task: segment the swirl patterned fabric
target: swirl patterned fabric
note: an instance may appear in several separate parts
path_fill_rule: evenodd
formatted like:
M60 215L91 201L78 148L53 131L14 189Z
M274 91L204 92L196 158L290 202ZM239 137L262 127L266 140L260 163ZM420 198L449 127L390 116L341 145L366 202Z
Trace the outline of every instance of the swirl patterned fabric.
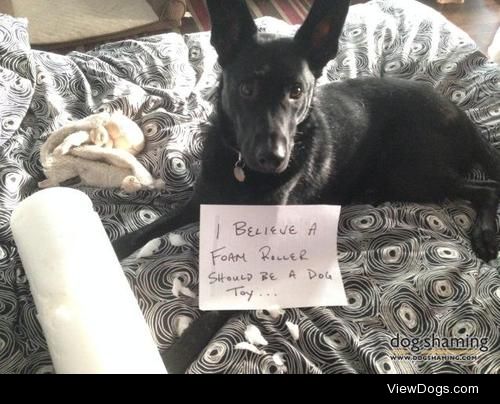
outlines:
M428 205L386 203L379 206L348 206L342 209L338 247L349 306L285 310L281 313L257 311L234 316L190 367L189 372L274 373L442 373L500 373L499 337L500 307L499 261L488 265L473 255L468 232L475 215L467 203ZM215 87L219 70L208 32L183 36L173 33L107 44L85 54L74 52L66 56L30 50L25 21L0 14L0 373L49 373L54 371L23 269L9 230L9 217L17 203L37 190L37 181L43 178L38 152L48 133L66 123L102 110L121 110L139 124L147 137L147 147L139 159L153 174L167 181L166 192L144 192L128 195L116 190L81 188L93 201L111 239L145 225L188 199L197 171L209 114L213 111ZM379 1L351 7L337 58L326 66L321 83L361 76L389 76L428 82L466 111L488 139L500 147L500 69L480 53L470 38L432 9L414 1ZM121 262L160 350L165 350L200 313L197 307L197 274L198 226L194 224L156 240L154 255L145 250ZM460 359L395 358L391 339L406 338L474 337L487 340L487 349ZM244 331L253 323L268 342L261 355L234 347L245 340ZM259 30L290 35L297 29L273 18L258 19ZM474 171L472 178L482 177Z

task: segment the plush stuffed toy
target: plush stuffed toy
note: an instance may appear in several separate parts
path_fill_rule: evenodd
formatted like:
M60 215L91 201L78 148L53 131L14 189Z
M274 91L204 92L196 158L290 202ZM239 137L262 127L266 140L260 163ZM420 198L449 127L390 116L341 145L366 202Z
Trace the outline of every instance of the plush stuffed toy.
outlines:
M41 148L40 157L46 179L38 183L40 188L63 185L70 182L96 187L119 188L126 192L133 192L143 189L163 189L165 184L162 180L154 178L134 156L143 150L145 143L144 135L138 126L129 118L118 112L111 114L103 112L75 122L71 122L57 131L51 133Z

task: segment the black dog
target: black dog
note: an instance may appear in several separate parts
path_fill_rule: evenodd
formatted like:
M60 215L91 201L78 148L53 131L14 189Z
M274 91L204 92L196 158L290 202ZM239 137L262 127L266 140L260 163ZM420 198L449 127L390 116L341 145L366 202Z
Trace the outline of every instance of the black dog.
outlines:
M213 127L206 140L202 168L192 200L181 211L157 221L116 241L113 245L119 257L125 257L152 239L187 224L199 221L199 204L345 204L357 202L374 203L387 201L439 202L446 198L470 200L478 213L471 232L473 249L484 261L496 257L498 248L496 238L497 183L500 179L500 155L482 136L461 110L426 86L412 82L390 79L358 79L314 87L326 63L336 55L340 36L349 5L347 0L316 0L306 20L294 38L275 38L259 33L243 0L207 0L213 26L211 40L218 53L223 72L220 82L218 107ZM169 371L183 371L205 346L231 313L209 312L194 323L164 357ZM480 166L494 182L468 183L465 176L475 166Z

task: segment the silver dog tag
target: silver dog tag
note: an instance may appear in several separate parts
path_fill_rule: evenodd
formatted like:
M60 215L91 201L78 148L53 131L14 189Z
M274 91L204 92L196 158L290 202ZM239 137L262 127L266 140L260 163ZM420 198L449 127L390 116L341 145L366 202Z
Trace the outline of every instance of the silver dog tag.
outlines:
M242 158L241 153L239 153L238 160L235 164L233 171L234 176L238 182L244 182L245 180L244 163Z

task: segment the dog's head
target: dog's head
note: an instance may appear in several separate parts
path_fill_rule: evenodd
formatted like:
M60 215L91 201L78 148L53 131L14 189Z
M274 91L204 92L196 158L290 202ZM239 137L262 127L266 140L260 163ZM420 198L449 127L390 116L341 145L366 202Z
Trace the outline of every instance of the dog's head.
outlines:
M314 92L315 83L326 63L336 55L339 39L349 6L349 0L316 0L313 5L304 23L293 38L276 38L258 32L244 0L207 0L212 23L211 42L219 55L219 64L223 67L221 97L220 102L224 116L231 121L234 128L235 138L230 140L241 153L246 165L253 170L265 173L281 173L287 168L296 137L297 127L308 115Z

